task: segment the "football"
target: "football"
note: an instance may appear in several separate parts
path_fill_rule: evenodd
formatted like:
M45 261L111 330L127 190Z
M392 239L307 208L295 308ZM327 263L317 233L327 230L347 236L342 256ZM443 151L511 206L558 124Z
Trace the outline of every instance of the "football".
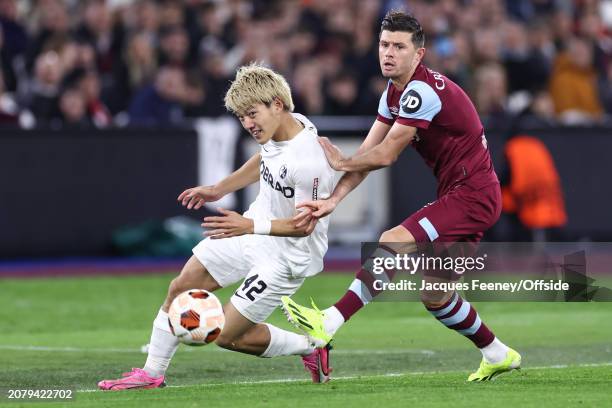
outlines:
M191 289L182 293L175 298L170 306L168 314L169 318L169 324L172 332L182 343L193 346L201 346L213 342L219 335L224 326L225 320L222 305L218 298L212 293L202 289Z

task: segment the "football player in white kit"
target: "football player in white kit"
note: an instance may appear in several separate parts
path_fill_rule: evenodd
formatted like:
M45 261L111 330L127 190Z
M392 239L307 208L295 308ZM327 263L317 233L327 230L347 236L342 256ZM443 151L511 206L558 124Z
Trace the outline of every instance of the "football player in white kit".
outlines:
M326 382L329 378L329 347L303 335L283 330L263 322L281 303L281 297L294 295L306 277L315 275L323 269L323 257L327 249L328 218L320 219L311 235L306 233L311 224L297 229L292 219L296 213L295 205L302 201L328 198L333 190L334 174L318 141L317 130L304 115L292 113L294 107L289 86L282 76L263 66L253 64L239 69L235 79L225 97L226 108L238 117L242 125L260 145L260 152L251 157L243 166L215 185L190 188L179 195L178 200L189 209L200 209L205 202L213 202L230 193L259 181L259 194L244 215L222 209L219 216L205 217L203 226L208 228L205 239L198 244L181 272L170 284L167 296L154 322L146 363L143 369L135 368L120 379L99 381L98 386L104 390L120 390L138 388L157 388L165 385L165 373L180 341L170 331L167 313L172 300L186 289L199 288L211 291L244 280L224 308L226 323L216 342L220 347L262 357L300 355L314 382Z

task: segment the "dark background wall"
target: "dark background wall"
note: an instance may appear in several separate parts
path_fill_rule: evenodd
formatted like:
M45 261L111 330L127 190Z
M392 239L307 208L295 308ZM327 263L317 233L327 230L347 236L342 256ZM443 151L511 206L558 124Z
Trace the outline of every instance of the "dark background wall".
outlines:
M93 131L86 133L31 131L2 131L0 142L0 258L12 257L66 255L108 255L111 233L120 227L187 213L174 200L183 189L197 184L197 134L188 130L157 131L132 129L128 131ZM612 240L612 217L610 210L612 199L609 178L612 174L612 131L603 128L573 129L531 130L525 133L540 137L552 152L561 176L569 219L566 230L572 239L587 238L602 240ZM407 149L392 169L391 221L393 226L426 203L435 199L435 180L413 149ZM487 135L496 166L503 166L503 136L490 131ZM353 130L339 132L322 128L320 133L328 136L366 133Z
M176 198L183 188L197 185L197 137L194 131L118 131L90 131L86 133L27 131L3 132L0 138L0 249L0 256L39 256L77 254L103 254L109 252L110 234L121 226L137 224L152 219L161 219L186 212L176 202Z

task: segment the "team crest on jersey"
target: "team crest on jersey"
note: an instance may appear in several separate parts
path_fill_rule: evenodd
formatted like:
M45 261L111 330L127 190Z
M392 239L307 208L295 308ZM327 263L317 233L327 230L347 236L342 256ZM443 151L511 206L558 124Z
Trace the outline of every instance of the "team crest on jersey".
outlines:
M400 102L401 106L403 112L411 114L417 112L421 106L422 102L422 98L416 90L412 89L406 92L402 97Z
M280 178L283 179L285 178L287 173L287 169L286 165L282 165L280 169L279 174Z
M269 185L272 189L281 193L285 198L290 198L294 197L295 193L294 189L291 187L283 185L277 180L274 180L272 173L263 160L260 163L260 174L263 181ZM280 174L283 174L282 169ZM286 176L286 170L285 173Z

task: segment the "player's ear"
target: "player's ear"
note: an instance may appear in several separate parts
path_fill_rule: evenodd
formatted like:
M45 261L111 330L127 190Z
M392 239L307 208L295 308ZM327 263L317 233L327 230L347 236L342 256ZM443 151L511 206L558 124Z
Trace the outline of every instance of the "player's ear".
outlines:
M272 100L271 108L272 107L275 113L279 113L283 111L284 109L284 105L280 98L276 97Z
M416 52L414 62L414 64L415 66L419 64L423 59L424 58L426 49L423 47L421 47L416 50Z

